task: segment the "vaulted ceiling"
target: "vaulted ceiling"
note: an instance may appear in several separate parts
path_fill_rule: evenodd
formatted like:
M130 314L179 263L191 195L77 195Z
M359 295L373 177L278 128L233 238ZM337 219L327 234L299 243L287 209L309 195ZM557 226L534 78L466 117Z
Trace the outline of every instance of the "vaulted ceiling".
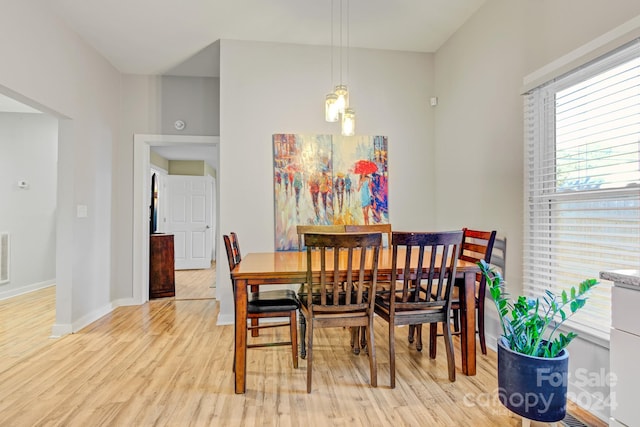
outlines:
M331 45L331 18L333 9L334 25L337 29L342 5L343 22L349 22L349 46L356 47L422 52L435 52L486 0L208 0L41 0L44 7L48 7L123 73L140 74L163 74L219 39L229 39L319 45ZM343 40L346 45L346 33Z

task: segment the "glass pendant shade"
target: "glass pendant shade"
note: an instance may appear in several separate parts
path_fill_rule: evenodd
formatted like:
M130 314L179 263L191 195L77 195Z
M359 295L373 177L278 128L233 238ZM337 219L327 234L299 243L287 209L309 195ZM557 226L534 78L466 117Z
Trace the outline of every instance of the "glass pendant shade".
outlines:
M325 108L325 120L328 122L334 122L338 121L339 116L338 105L337 106L338 97L335 93L331 93L326 95Z
M345 110L349 105L349 95L348 90L346 85L337 85L334 92L337 97L337 101L336 103L339 113L343 114Z
M351 108L346 108L342 116L342 132L341 132L343 136L351 136L355 135L355 111Z

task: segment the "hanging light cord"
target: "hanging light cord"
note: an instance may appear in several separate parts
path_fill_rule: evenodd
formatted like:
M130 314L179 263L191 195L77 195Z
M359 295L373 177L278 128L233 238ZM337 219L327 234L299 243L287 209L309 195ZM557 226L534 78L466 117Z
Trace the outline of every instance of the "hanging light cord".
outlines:
M347 0L346 3L347 4L346 11L346 34L347 32L346 39L346 81L349 81L349 57L350 35L350 19L349 8L350 10L349 3L350 5L349 0Z
M342 72L343 49L343 0L340 0L340 85L343 85Z
M331 46L330 53L331 61L330 59L331 68L330 73L331 71L331 81L330 83L332 88L334 85L334 25L333 21L334 13L334 0L331 0Z

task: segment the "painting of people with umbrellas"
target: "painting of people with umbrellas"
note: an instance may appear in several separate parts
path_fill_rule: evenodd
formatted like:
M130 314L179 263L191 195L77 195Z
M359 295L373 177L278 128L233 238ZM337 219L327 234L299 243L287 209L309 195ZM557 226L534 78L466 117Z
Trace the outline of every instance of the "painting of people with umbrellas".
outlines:
M274 162L275 250L298 250L297 225L369 224L388 223L388 205L387 136L354 136L283 134L273 134Z

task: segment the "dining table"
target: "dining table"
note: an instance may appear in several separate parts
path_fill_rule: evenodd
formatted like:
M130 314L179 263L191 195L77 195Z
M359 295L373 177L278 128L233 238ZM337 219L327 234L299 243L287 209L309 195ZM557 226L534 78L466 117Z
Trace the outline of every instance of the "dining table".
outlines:
M306 259L307 251L274 251L276 252L249 253L243 257L240 263L230 272L234 285L235 331L235 394L245 393L246 387L247 309L248 293L262 286L281 284L300 284L305 282L307 273ZM475 333L476 329L475 304L476 273L480 271L478 266L473 262L458 260L456 270L456 278L464 278L464 285L460 285L459 296L461 309L460 318L461 333L460 338L462 366L463 374L471 376L476 375L476 366ZM378 280L389 280L392 268L392 248L381 248L379 256L378 273ZM398 259L403 259L400 253Z

